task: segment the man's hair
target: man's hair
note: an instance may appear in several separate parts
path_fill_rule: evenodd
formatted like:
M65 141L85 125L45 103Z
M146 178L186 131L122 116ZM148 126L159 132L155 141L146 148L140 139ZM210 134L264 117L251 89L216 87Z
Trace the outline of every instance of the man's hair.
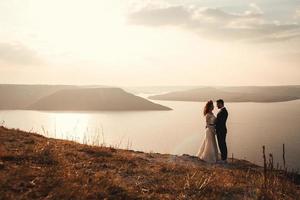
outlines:
M223 99L219 99L215 102L220 103L223 105L224 105L224 100Z

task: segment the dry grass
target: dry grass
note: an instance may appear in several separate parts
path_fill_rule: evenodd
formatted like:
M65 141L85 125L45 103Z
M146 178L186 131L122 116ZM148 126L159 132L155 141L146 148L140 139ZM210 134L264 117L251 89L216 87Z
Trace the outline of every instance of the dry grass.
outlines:
M147 153L116 149L115 148L90 146L62 140L49 139L39 135L0 127L0 199L297 199L300 195L300 188L295 182L299 181L299 177L291 176L280 171L268 172L267 187L264 187L264 176L263 169L246 161L236 160L226 166L206 164L197 158L189 156L176 156L163 154Z

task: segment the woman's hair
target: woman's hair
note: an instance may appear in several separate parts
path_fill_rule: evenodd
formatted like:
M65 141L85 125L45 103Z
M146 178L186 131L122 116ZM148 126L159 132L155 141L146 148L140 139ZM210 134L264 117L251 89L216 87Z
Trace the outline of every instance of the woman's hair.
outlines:
M213 101L211 100L207 102L204 108L203 115L204 113L204 116L211 111L212 111L214 104L213 106Z

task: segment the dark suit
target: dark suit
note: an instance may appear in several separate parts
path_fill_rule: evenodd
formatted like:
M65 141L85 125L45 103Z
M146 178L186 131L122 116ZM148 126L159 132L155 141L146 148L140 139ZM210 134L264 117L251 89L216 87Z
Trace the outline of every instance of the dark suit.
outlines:
M216 125L216 129L218 144L221 154L222 161L223 160L227 160L227 150L226 139L227 131L226 122L228 117L228 113L225 107L220 110L221 111L217 114Z

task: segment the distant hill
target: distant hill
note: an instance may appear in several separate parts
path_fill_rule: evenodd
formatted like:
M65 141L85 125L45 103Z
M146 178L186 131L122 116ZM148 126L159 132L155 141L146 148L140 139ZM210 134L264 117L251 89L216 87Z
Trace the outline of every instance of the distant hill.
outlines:
M158 100L181 101L198 101L203 102L211 99L216 100L221 98L228 102L278 102L295 100L300 99L300 86L247 86L243 87L204 87L183 91L172 92L164 94L151 96L150 95L149 99Z
M0 84L0 109L24 109L35 102L41 98L63 89L72 88L76 88L76 86L60 85L26 85Z
M229 92L237 92L251 94L255 94L259 95L259 94L263 95L285 97L293 97L300 98L300 85L296 85L292 86L253 86L233 87L219 87L221 90Z
M28 107L28 109L37 110L53 110L76 111L88 111L111 110L121 111L124 110L171 110L170 108L154 103L145 99L126 92L119 88L75 88L69 89L60 90L50 95L44 97L39 100Z
M62 85L26 85L4 84L0 84L0 110L24 110L28 109L35 110L60 110L64 111L69 110L122 110L169 110L171 109L141 98L128 93L121 89L104 86L84 86Z

